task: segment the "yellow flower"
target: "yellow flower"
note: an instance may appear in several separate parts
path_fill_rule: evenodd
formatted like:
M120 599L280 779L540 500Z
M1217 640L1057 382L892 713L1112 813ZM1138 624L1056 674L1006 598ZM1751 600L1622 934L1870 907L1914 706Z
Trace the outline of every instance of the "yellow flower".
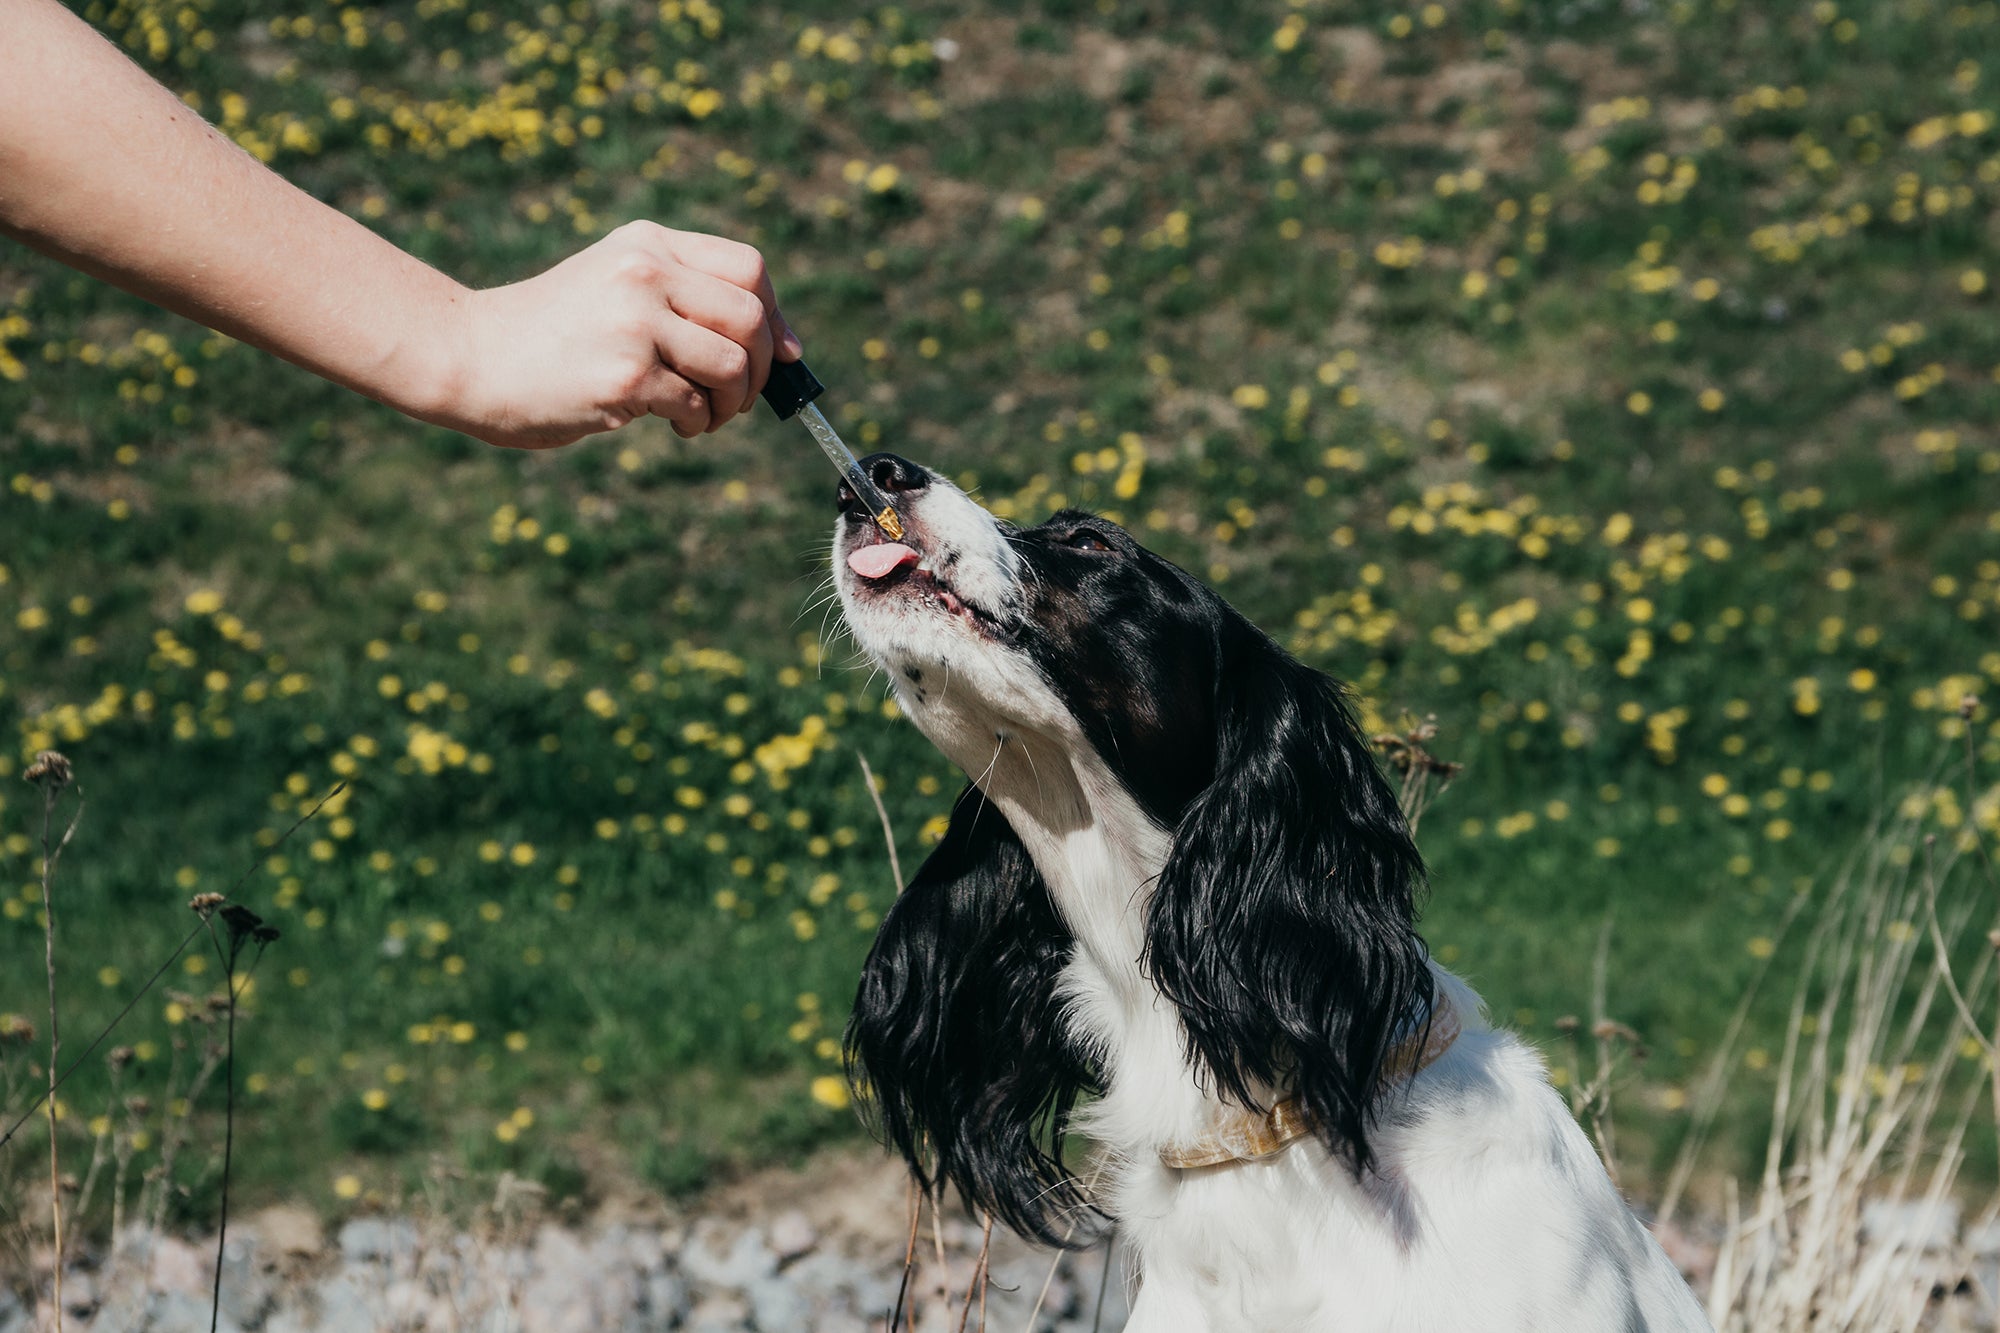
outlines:
M815 1102L829 1109L838 1110L846 1108L849 1104L849 1094L846 1082L843 1078L833 1075L822 1075L814 1078L810 1085L810 1095Z
M212 615L222 607L222 598L219 592L208 588L202 588L190 593L185 600L185 608L189 613L197 615Z
M356 1198L362 1193L362 1183L356 1175L344 1174L334 1179L333 1190L336 1196L343 1200L351 1200Z

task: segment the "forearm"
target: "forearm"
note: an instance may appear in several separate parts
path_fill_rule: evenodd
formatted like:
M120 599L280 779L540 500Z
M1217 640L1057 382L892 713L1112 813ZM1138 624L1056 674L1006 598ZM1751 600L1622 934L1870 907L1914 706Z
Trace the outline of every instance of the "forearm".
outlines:
M293 188L229 141L53 0L0 0L0 231L94 275L420 418L449 421L458 389L467 290L345 216Z

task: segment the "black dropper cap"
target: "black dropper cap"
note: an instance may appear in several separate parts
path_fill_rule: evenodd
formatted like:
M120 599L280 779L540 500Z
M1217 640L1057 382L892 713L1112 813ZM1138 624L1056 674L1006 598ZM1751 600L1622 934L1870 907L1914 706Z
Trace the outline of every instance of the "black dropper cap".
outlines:
M801 358L791 362L773 361L761 396L773 408L779 420L789 420L804 406L818 397L824 388Z

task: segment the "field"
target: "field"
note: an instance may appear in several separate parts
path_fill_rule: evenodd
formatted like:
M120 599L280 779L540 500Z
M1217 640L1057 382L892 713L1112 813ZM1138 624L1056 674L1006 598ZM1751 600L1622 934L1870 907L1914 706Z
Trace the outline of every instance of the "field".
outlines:
M1374 727L1435 714L1441 752L1467 768L1421 824L1432 880L1426 938L1512 1024L1559 1055L1561 1017L1590 1013L1592 957L1608 921L1608 1009L1650 1052L1620 1067L1621 1142L1641 1193L1673 1157L1695 1082L1749 983L1796 952L1784 920L1885 810L1950 844L2000 832L2000 117L2000 7L1986 3L1290 3L814 10L695 0L479 8L458 0L356 6L93 0L83 12L241 143L306 188L469 283L513 280L638 216L758 243L848 440L935 465L1024 522L1067 503L1103 510L1209 581L1307 660L1355 683ZM669 1192L857 1134L836 1045L857 964L895 886L857 756L872 766L907 869L963 780L902 722L821 603L833 478L800 431L762 413L693 444L650 422L551 456L510 456L422 427L25 253L0 245L0 1012L0 1112L26 1109L45 1032L40 801L19 775L43 747L70 757L87 809L55 883L65 1052L77 1054L193 927L191 895L225 891L283 931L241 990L235 1188L343 1209L413 1190L431 1153L583 1198L632 1179ZM174 1210L210 1215L221 1082L193 1097L222 963L200 938L116 1033L130 1064L85 1070L59 1099L73 1155L113 1144L137 1181L176 1137ZM1759 1143L1787 1015L1783 987L1751 1007L1724 1142ZM0 1178L43 1169L46 1131L32 1125L0 1158Z

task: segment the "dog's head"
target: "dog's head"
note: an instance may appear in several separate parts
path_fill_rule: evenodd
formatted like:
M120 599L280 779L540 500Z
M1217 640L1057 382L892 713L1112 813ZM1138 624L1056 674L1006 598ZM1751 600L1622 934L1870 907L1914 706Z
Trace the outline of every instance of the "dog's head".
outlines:
M1166 853L1156 879L1128 905L1147 977L1179 1010L1190 1065L1223 1096L1249 1106L1274 1087L1300 1095L1332 1148L1365 1166L1368 1123L1386 1057L1404 1025L1429 1013L1430 974L1411 920L1421 866L1394 797L1380 776L1337 683L1297 662L1208 588L1104 518L1069 510L1026 530L999 522L944 478L890 454L862 464L896 504L906 537L889 542L844 485L833 550L836 581L852 634L888 672L905 713L973 778L940 845L884 922L858 997L849 1046L889 1134L920 1171L936 1170L1025 1233L1053 1240L1052 1213L1079 1202L1059 1159L1061 1123L1076 1095L1099 1081L1094 1055L1069 1041L1054 978L1071 948L1071 929L1034 864L1059 834L1090 825L1112 797L1135 809Z

